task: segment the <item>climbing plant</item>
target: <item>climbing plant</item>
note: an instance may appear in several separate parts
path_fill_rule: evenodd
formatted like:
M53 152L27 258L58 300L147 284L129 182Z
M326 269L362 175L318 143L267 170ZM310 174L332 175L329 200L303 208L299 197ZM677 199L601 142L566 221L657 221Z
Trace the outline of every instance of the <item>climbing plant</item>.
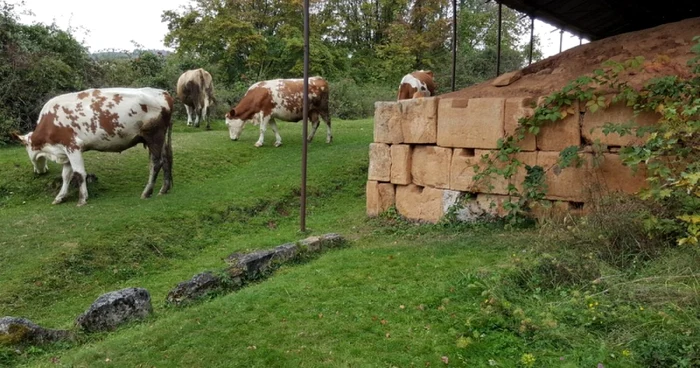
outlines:
M518 143L529 133L537 135L544 125L558 122L570 115L580 114L576 103L592 113L616 103L623 103L634 110L635 115L644 112L655 112L661 116L658 124L642 127L630 122L607 123L602 130L604 134L635 135L644 143L622 148L620 154L624 165L636 170L643 165L646 169L648 187L639 193L640 200L661 202L666 210L663 216L648 215L645 221L650 232L661 230L675 234L679 244L700 244L700 36L694 38L695 45L691 49L697 56L688 62L689 72L685 75L674 75L651 79L641 87L636 87L619 77L624 73L638 73L644 68L654 68L669 62L667 57L661 56L650 62L639 56L622 62L609 61L589 75L581 76L542 100L531 115L521 118L515 133L499 141L497 151L482 158L482 163L475 166L475 180L489 182L494 175L510 181L524 164L515 157L520 150ZM510 221L517 222L537 203L548 204L543 200L546 189L545 170L541 167L525 166L526 174L519 193L517 185L511 184L507 188L512 200L505 206ZM557 170L582 165L581 146L570 146L560 152L558 164L554 166ZM607 148L597 140L593 145L594 165Z

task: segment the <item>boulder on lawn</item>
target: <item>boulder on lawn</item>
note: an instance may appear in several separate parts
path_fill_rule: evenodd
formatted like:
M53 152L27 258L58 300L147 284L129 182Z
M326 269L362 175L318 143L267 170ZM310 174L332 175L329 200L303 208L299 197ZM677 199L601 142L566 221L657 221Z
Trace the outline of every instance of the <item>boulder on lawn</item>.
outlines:
M140 288L129 288L103 294L91 305L92 306L76 319L76 324L82 329L89 332L112 330L123 324L133 320L144 319L152 313L151 298L149 293L146 289Z

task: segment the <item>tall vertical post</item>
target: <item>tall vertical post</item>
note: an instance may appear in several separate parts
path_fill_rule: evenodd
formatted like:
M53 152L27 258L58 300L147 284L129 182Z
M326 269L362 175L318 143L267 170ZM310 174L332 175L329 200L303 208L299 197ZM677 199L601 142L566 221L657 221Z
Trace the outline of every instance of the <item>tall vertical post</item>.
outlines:
M559 53L563 52L562 51L563 43L563 33L564 33L563 29L561 30L560 31L560 42Z
M533 55L534 35L534 25L535 20L534 16L531 17L530 36L529 55L529 62L528 66L532 64Z
M502 5L499 1L498 6L498 23L497 46L497 57L496 76L500 75L501 53L502 30Z
M452 72L451 85L451 90L455 92L456 86L456 61L457 39L457 0L452 0L453 16L452 33L452 67L451 74Z
M304 20L304 63L303 72L304 76L303 91L303 114L302 137L302 161L301 184L301 197L300 220L300 231L305 233L306 229L307 175L307 161L308 141L307 143L309 103L308 99L309 81L309 50L310 46L309 39L309 0L304 0L303 4Z

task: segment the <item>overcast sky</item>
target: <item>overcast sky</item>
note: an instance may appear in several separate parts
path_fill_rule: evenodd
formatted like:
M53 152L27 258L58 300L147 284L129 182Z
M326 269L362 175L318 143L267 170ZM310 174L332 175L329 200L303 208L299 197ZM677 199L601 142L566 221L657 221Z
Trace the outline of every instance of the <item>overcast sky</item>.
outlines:
M62 29L73 28L73 34L93 52L107 49L132 50L134 41L148 49L166 49L163 44L163 39L167 31L167 25L161 22L162 11L179 9L191 0L118 0L107 3L103 3L98 0L25 0L24 10L30 10L34 15L23 15L20 20L25 23L41 22L47 24L55 23ZM544 23L536 21L535 31L542 41L545 57L559 53L559 31ZM579 44L579 39L564 32L564 50Z

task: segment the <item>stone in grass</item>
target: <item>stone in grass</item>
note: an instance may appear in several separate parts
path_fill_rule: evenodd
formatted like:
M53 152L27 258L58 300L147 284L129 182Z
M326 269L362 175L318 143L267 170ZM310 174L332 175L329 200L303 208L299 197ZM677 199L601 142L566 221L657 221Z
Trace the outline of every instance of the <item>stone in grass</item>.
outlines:
M76 324L82 329L88 332L95 332L99 331L112 330L121 325L130 321L145 318L152 312L151 299L149 292L145 289L141 288L127 288L102 295L81 315L76 320Z
M181 303L199 298L211 292L219 291L224 286L224 281L221 277L217 276L210 272L203 272L196 275L191 279L180 283L168 293L166 300L170 303L175 304L181 304Z
M7 316L0 318L0 345L6 344L10 345L15 344L40 344L54 342L62 340L67 340L72 338L72 332L65 330L58 330L46 329L38 325L27 319Z

